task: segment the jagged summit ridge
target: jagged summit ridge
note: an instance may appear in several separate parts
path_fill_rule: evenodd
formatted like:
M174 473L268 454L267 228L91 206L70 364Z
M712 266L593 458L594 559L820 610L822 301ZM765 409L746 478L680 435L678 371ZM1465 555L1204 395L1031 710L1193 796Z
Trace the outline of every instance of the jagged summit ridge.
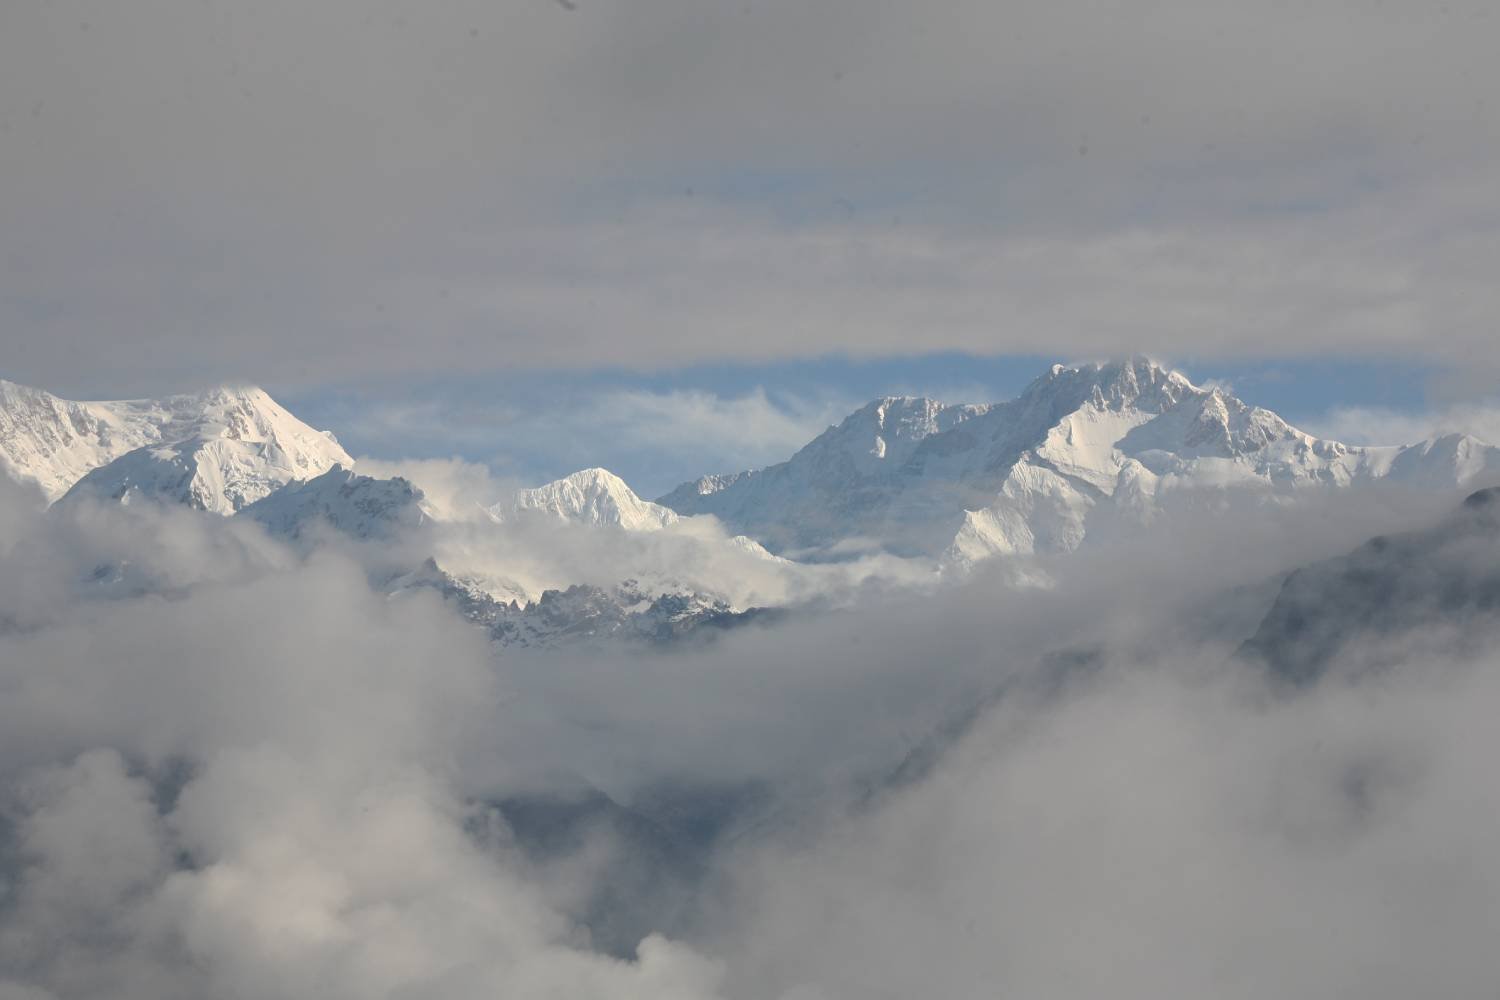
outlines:
M1044 445L1048 432L1072 415L1087 411L1087 418L1067 426L1052 448L1063 463L1078 468L1083 451L1108 447L1121 431L1171 407L1196 390L1185 377L1142 358L1108 365L1052 366L1013 401L996 404L950 405L926 398L888 397L873 401L815 439L784 463L759 470L701 479L680 487L657 501L683 514L711 514L776 550L825 549L852 538L870 538L901 554L935 554L953 541L963 510L985 507L998 493L1006 471L1028 450Z
M781 463L757 470L703 477L649 503L609 471L594 467L513 495L486 509L498 521L545 518L576 524L649 532L673 525L680 516L714 515L735 535L793 559L836 560L877 552L965 565L995 554L1029 555L1070 551L1086 540L1151 520L1204 493L1278 496L1309 486L1343 487L1383 477L1446 489L1500 476L1496 448L1465 435L1448 435L1405 447L1354 447L1308 435L1269 410L1247 404L1222 387L1196 385L1181 373L1144 357L1112 362L1051 366L1008 402L954 405L920 396L883 396L854 411ZM0 461L12 473L38 482L51 498L66 492L129 503L158 499L230 515L289 483L311 481L351 460L331 436L304 425L257 387L231 386L156 401L76 402L0 381Z
M169 442L192 435L191 418L202 415L207 408L203 396L175 396L160 400L74 401L38 389L0 380L0 462L17 478L37 483L49 501L56 499L86 473L142 445Z
M1391 476L1446 488L1500 472L1497 449L1473 439L1438 439L1405 448L1357 448L1309 436L1270 411L1249 405L1221 388L1194 385L1186 376L1144 357L1114 362L1051 366L1012 401L958 408L927 399L884 398L869 403L779 465L685 483L658 501L682 514L711 514L776 550L836 558L874 547L904 555L935 556L950 564L968 564L991 555L1070 551L1093 532L1149 519L1192 490L1246 489L1277 493L1312 485L1346 486L1361 480Z
M169 448L175 453L191 453L186 442L222 440L271 446L296 470L316 475L335 461L351 462L331 434L314 430L295 418L257 386L223 385L198 393L176 395L154 400L76 401L12 382L0 381L0 464L17 478L37 483L50 502L58 499L88 474L140 448ZM138 478L148 462L140 456L131 463L131 475ZM175 465L178 475L188 471L186 462Z
M1143 355L1117 361L1084 363L1075 365L1055 364L1029 384L1017 400L1050 403L1057 412L1071 412L1090 402L1098 408L1118 410L1132 408L1159 413L1177 404L1186 395L1205 391L1191 383L1185 375Z
M72 435L58 434L55 425L33 423L33 429L52 429L50 461L32 462L60 484L64 479L58 471L62 466L99 462L68 486L63 499L85 497L131 503L144 500L174 502L227 516L289 482L317 476L336 464L354 464L331 434L313 429L289 413L259 387L222 386L197 394L168 397L164 400L71 404L61 401L61 412L95 417L96 423L75 424ZM32 448L33 457L47 458L39 448ZM35 433L28 440L41 440Z

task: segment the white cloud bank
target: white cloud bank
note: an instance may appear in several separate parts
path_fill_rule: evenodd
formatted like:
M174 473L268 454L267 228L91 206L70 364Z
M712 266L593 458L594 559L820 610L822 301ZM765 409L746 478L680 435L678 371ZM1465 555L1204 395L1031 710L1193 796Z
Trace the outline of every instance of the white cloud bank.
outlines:
M174 555L158 547L178 543L200 574L187 594L52 606L55 618L7 629L0 637L0 777L7 828L4 889L0 901L0 997L479 997L501 988L514 996L709 997L715 994L718 966L664 940L645 940L634 964L595 954L519 863L502 826L459 794L454 759L476 743L501 698L482 638L428 600L387 603L371 592L358 568L334 556L216 577L215 557L177 530L197 517L132 515L146 561ZM55 583L88 573L58 545L74 528L33 524L33 538L5 554L8 577L29 552L48 551Z
M1374 676L1343 671L1298 697L1264 687L1254 668L1224 659L1257 618L1280 568L1343 551L1367 535L1412 522L1423 507L1394 493L1252 512L1226 533L1218 511L1055 565L1053 590L1013 591L985 575L929 598L873 592L864 605L665 654L592 651L500 655L433 596L388 599L370 589L357 549L295 555L248 526L183 511L81 509L43 514L23 491L0 485L0 998L588 997L753 1000L1020 994L1046 996L1482 995L1500 973L1489 932L1500 897L1500 802L1489 779L1497 680L1483 620L1468 624L1469 647L1434 638ZM635 961L594 949L584 900L610 900L609 870L582 856L538 861L490 804L517 791L571 793L585 780L632 806L647 792L759 788L763 807L695 877L697 921L648 914ZM610 850L669 858L683 848L648 831Z

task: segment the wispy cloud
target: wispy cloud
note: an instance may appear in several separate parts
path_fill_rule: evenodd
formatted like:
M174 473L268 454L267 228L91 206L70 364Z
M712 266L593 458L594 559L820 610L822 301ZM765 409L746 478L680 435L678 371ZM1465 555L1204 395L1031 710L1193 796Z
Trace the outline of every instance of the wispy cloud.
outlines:
M771 398L762 388L735 398L697 390L676 390L662 393L630 391L609 394L587 407L579 428L590 426L609 427L631 448L684 455L700 455L714 464L714 471L735 471L783 460L857 405L833 392L816 401L781 395Z
M1468 434L1490 443L1500 441L1500 402L1481 402L1425 411L1402 410L1377 407L1341 407L1331 410L1323 417L1304 422L1309 432L1348 443L1380 445L1412 443L1436 436L1455 433Z
M327 419L354 430L358 440L381 448L381 458L462 454L491 467L494 475L511 485L532 485L589 466L607 466L647 497L658 495L687 479L706 473L736 471L782 461L857 405L834 388L812 398L757 389L734 395L695 389L656 390L592 386L586 382L558 380L556 390L518 387L515 392L445 394L441 386L407 401L350 397L328 412ZM468 491L483 484L472 480Z

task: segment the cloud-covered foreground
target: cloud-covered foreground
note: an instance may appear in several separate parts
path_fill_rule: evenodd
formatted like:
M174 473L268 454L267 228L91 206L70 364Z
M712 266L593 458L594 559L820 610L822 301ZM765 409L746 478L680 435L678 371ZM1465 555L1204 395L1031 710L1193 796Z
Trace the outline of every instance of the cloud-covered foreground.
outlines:
M1057 565L1051 590L1015 591L986 575L930 595L875 593L854 607L671 652L499 652L433 594L379 595L358 547L294 552L247 525L180 511L84 508L43 514L35 497L0 484L0 997L573 997L734 998L1049 996L1479 995L1500 973L1488 936L1500 898L1500 801L1488 776L1498 678L1489 656L1458 656L1442 630L1390 639L1376 674L1341 669L1307 691L1286 691L1233 653L1268 605L1281 569L1338 552L1422 513L1404 498L1347 499L1244 515L1231 535L1205 516ZM579 829L539 852L506 805L521 796L567 803L589 788L605 793L629 820ZM681 847L702 862L673 876L692 901L668 913L652 884L628 879ZM641 940L634 959L600 941L606 906L628 911ZM710 801L729 804L721 833L677 841ZM1391 658L1395 641L1421 653Z
M1054 703L1022 702L993 714L928 780L876 808L836 822L805 849L765 851L748 863L741 882L751 899L724 932L737 957L732 988L750 996L847 997L1048 997L1481 996L1500 974L1491 941L1500 880L1493 844L1500 831L1500 799L1486 773L1494 752L1493 708L1500 693L1493 657L1476 664L1415 663L1379 683L1323 691L1294 703L1271 701L1229 678L1203 678L1191 664L1091 680ZM816 984L816 990L782 993L796 984Z
M227 579L204 578L215 553L200 546L189 554L200 573L187 593L74 604L44 623L35 616L3 637L0 749L4 762L6 889L0 924L0 996L112 997L489 995L500 982L516 995L701 996L712 994L716 967L664 942L647 941L634 965L597 955L528 879L491 814L465 800L453 776L501 699L485 643L430 599L387 603L370 591L359 568L335 557L257 565ZM174 545L197 545L181 526L211 523L183 512L140 515L130 527L151 539L134 554L147 562L169 563ZM36 526L63 579L81 565L54 542L71 525ZM6 562L35 553L35 539L13 547Z

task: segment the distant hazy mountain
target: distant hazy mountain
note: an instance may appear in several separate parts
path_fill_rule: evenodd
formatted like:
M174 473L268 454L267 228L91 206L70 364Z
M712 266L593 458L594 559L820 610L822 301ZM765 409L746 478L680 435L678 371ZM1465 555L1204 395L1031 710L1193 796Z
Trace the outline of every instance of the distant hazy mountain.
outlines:
M1379 666L1384 649L1398 656L1410 656L1413 642L1452 648L1479 640L1487 626L1500 624L1500 489L1492 488L1471 494L1458 510L1433 527L1409 533L1374 538L1349 555L1302 568L1289 575L1254 635L1242 646L1242 655L1263 660L1278 676L1295 683L1307 683L1322 675L1341 654L1359 644L1362 666Z
M708 477L683 485L656 501L684 515L708 513L779 552L803 551L824 559L871 548L965 564L993 555L1072 551L1091 531L1150 520L1190 493L1238 491L1287 494L1312 485L1342 487L1387 476L1448 489L1500 476L1500 450L1468 436L1452 435L1405 447L1354 447L1304 434L1270 411L1248 405L1218 387L1197 387L1181 374L1139 358L1113 364L1051 367L1014 400L991 405L951 406L924 398L883 398L861 408L783 463L760 470Z

